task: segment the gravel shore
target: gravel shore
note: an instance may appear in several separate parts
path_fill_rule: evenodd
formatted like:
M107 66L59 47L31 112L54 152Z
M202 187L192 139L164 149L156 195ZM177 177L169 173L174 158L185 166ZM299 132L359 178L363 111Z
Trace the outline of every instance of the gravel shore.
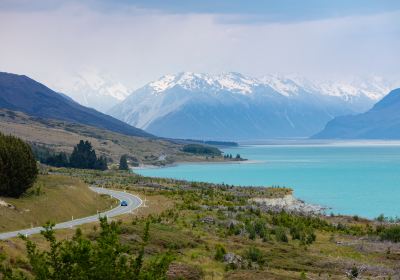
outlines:
M249 200L259 205L263 210L276 212L285 211L291 213L301 214L306 215L320 215L325 213L329 208L318 205L310 204L296 198L292 195L287 195L282 198L253 198Z

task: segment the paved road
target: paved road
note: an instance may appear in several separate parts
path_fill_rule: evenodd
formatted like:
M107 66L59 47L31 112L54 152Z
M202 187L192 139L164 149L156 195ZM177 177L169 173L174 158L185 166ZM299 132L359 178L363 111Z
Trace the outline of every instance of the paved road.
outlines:
M129 193L102 188L90 187L96 193L109 195L117 199L121 202L123 200L127 202L128 206L119 206L108 211L95 215L57 224L55 225L54 229L58 229L71 228L75 226L98 221L99 220L99 216L104 217L104 216L111 217L117 216L123 214L129 213L143 204L142 200L138 197ZM40 227L4 233L0 233L0 240L18 236L19 234L26 235L30 235L39 233L44 228Z

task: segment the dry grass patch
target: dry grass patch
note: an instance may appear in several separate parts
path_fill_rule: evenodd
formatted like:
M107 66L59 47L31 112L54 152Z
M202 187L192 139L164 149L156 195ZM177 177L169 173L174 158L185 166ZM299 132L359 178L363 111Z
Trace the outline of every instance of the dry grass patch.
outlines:
M41 175L30 193L18 199L1 197L1 199L14 206L16 208L0 207L0 232L4 232L32 227L40 226L49 221L56 222L69 221L72 217L77 218L88 216L116 205L117 201L107 196L97 194L90 190L88 186L76 178L59 175Z

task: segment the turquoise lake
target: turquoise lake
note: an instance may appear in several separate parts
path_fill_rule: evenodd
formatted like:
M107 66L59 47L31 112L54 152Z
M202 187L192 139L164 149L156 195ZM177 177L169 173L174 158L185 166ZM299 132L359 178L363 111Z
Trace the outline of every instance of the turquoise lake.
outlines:
M134 170L142 175L183 179L194 181L201 181L239 185L249 185L268 186L275 185L291 187L294 191L295 196L308 202L330 207L327 213L331 212L373 218L382 213L391 217L400 216L400 145L254 145L228 149L223 151L234 155L238 153L243 157L249 159L249 163L235 164L226 163L216 164L183 164L171 167Z

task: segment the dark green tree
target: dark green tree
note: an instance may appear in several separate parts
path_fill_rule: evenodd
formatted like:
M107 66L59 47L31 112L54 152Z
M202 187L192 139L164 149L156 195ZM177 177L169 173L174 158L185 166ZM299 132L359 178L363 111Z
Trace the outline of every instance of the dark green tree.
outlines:
M90 169L107 170L108 168L107 163L107 159L103 156L97 157L94 149L89 141L80 140L80 142L75 146L73 151L70 157L69 165L74 168L86 169Z
M51 155L43 161L42 162L51 166L60 167L68 167L69 165L69 163L68 156L63 152L60 153Z
M0 196L20 197L28 188L32 187L37 177L38 171L36 161L29 145L17 137L11 136L6 136L0 133Z
M95 166L97 161L96 153L91 144L89 141L86 141L80 140L80 142L75 146L73 151L70 157L70 166L74 168L90 169L94 169Z
M94 169L103 170L103 171L108 169L107 160L104 156L99 156L101 157L97 158L96 163L94 167Z
M119 165L119 169L122 170L129 170L129 167L127 161L127 157L126 155L122 155L120 159Z

